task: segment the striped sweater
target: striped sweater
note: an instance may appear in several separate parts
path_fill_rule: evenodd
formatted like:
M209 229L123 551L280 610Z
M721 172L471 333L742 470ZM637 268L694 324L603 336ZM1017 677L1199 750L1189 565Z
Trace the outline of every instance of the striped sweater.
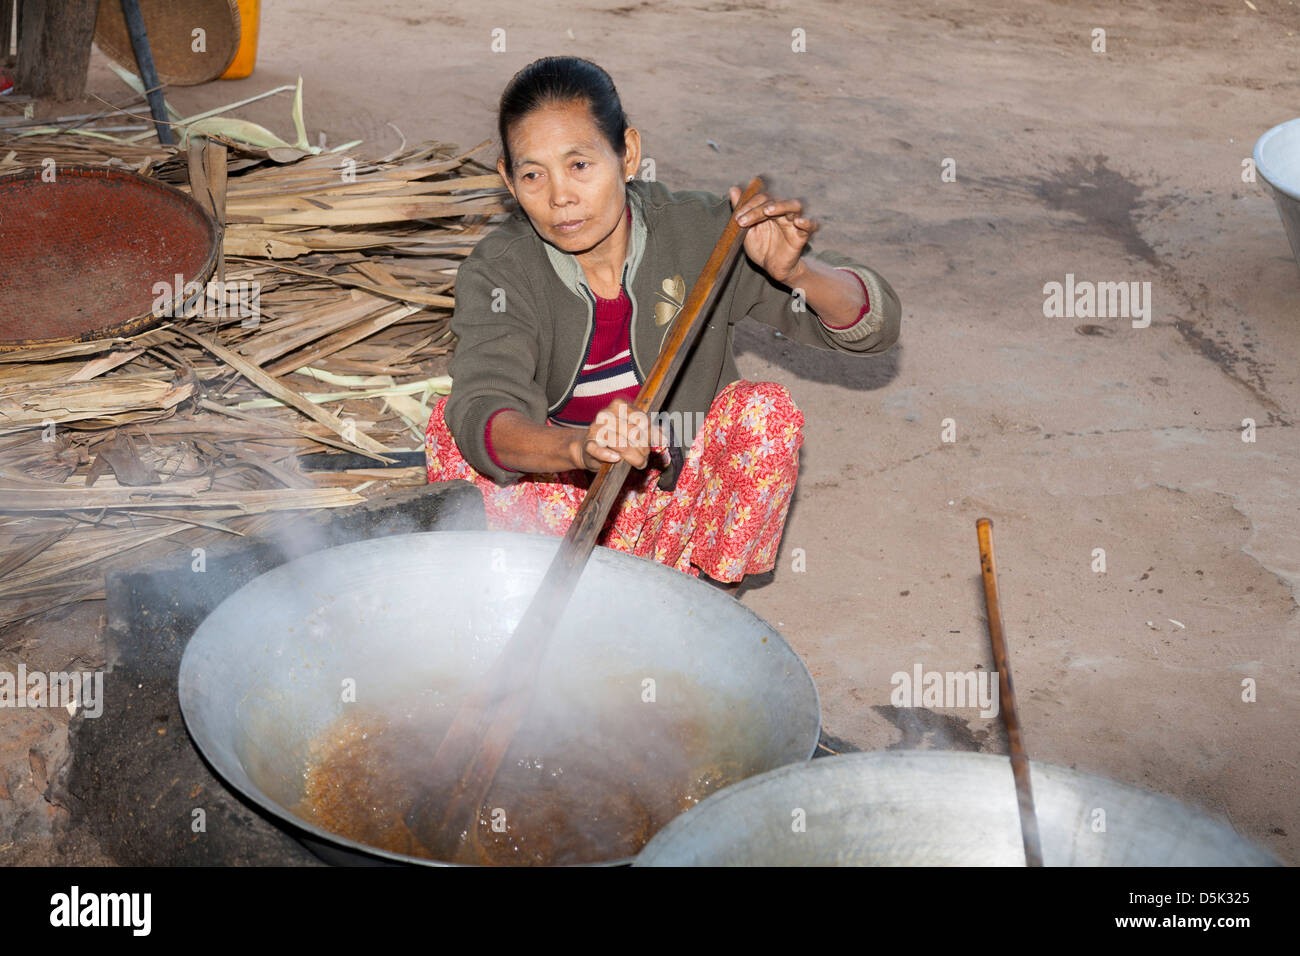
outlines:
M594 329L589 348L571 396L564 406L549 418L557 425L586 426L617 397L632 402L636 397L642 384L631 355L630 331L631 303L625 290L621 289L618 299L596 298Z

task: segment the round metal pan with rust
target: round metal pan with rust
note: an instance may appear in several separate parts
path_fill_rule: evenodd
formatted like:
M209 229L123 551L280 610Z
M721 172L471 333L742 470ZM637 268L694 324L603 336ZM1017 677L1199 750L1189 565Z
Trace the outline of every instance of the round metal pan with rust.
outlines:
M181 661L178 692L185 723L199 750L225 782L332 862L394 862L438 866L449 859L422 848L403 822L423 792L442 793L434 753L463 701L507 646L561 544L546 535L442 531L395 535L334 547L299 558L254 579L219 605L192 636ZM819 736L820 706L815 685L802 661L774 627L722 592L662 564L598 546L589 559L533 676L533 703L494 782L487 807L505 807L504 827L487 818L480 828L481 862L494 865L627 863L659 826L716 788L811 756ZM463 770L456 765L442 782L457 783Z
M211 215L189 195L173 187L129 172L99 167L59 166L0 177L0 351L58 342L85 341L138 333L182 312L188 299L205 286L216 265L221 232Z

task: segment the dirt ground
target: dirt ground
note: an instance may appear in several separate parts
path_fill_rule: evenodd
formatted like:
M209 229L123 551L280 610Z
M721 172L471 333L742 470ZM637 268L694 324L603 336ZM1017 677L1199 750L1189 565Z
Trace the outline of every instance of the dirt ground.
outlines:
M1260 133L1298 113L1300 6L1286 0L1112 4L1013 2L530 3L267 0L257 70L249 79L169 92L185 115L304 77L307 130L333 144L360 137L378 154L409 138L475 144L495 136L495 100L513 72L540 55L589 56L611 72L661 182L720 193L761 173L777 194L798 196L823 225L813 244L859 257L890 279L905 305L901 343L888 355L865 359L796 347L750 321L739 338L741 375L786 383L807 418L801 477L775 573L744 592L743 601L779 627L817 679L827 732L859 749L934 747L1002 751L1000 727L967 707L914 711L891 706L894 672L991 669L974 526L980 515L994 519L1003 609L1030 755L1170 795L1217 815L1288 863L1300 863L1300 631L1295 592L1300 573L1297 417L1300 413L1300 274L1264 184L1243 181L1243 165ZM1150 327L1134 328L1129 316L1045 318L1044 285L1075 280L1150 283ZM55 630L79 654L94 623L94 608L64 616ZM242 111L292 139L285 95ZM53 807L0 844L20 853L58 820ZM90 89L115 96L124 90L95 52ZM37 785L39 768L25 758L0 797ZM505 29L506 52L491 52L493 28ZM1255 441L1243 442L1243 419L1255 420ZM806 35L806 52L792 51L793 30ZM1105 53L1092 50L1096 28L1105 30Z

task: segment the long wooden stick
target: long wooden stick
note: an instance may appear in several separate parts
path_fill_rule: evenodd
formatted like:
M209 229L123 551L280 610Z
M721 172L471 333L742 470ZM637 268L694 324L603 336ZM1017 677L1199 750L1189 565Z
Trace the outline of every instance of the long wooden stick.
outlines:
M486 677L461 706L432 761L435 774L465 768L449 799L434 789L425 792L405 818L412 835L439 858L474 862L480 810L499 766L532 699L532 682L554 629L565 610L604 523L631 467L626 460L601 465L523 618ZM707 321L708 310L739 251L744 229L731 217L662 346L659 355L632 405L653 416L661 407L694 339ZM763 189L762 179L755 177L736 204L737 209Z
M1017 793L1026 866L1039 867L1043 865L1040 837L1032 793L1029 761L1023 745L1020 722L1014 692L1010 663L1004 636L998 595L992 538L992 520L980 517L977 524L982 576L995 665L999 675L1001 710L1009 741L1013 774Z
M159 140L162 145L174 145L175 138L167 118L164 102L142 14L137 0L119 0L139 69L141 82L145 90Z

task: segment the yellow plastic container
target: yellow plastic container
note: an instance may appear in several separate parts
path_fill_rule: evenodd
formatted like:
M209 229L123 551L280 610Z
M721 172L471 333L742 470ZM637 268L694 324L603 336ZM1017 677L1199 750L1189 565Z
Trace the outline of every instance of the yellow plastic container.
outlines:
M253 71L256 59L260 16L261 0L237 0L241 24L241 34L239 46L235 57L220 79L240 79L249 76Z

